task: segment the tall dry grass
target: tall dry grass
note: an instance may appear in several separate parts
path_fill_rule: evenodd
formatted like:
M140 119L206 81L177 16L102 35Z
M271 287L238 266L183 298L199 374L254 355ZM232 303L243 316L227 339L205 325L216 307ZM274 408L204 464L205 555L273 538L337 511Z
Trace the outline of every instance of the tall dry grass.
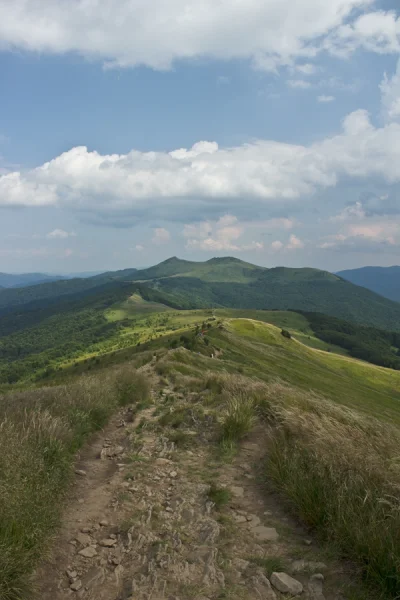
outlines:
M222 437L235 442L248 433L257 415L264 423L269 433L266 454L267 478L286 500L291 508L302 520L317 531L347 558L359 564L364 578L382 593L382 598L400 598L400 432L397 428L360 414L319 396L278 383L267 384L241 376L206 374L204 378L204 388L211 387L220 392L219 398L225 402L225 412L222 421Z
M46 549L46 541L59 522L63 496L69 482L75 454L91 433L102 428L120 403L136 402L137 397L141 402L149 391L149 387L144 377L128 366L97 376L84 376L74 384L8 394L0 397L0 600L21 600L29 595L29 575Z

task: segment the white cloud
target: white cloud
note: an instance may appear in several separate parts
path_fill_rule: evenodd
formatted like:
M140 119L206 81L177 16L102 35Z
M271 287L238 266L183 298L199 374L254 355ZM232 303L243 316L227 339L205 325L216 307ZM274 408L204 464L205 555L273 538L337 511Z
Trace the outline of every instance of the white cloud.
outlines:
M210 207L214 212L224 210L227 201L243 208L243 203L252 200L251 207L255 212L262 206L271 206L276 211L290 203L300 203L318 190L336 186L340 180L350 178L367 181L371 178L389 184L400 183L400 123L391 122L380 128L373 126L366 111L358 110L344 118L341 133L306 146L263 140L229 148L219 148L215 142L199 142L190 149L181 148L171 152L142 152L134 150L125 155L102 155L83 147L76 147L39 167L25 171L16 171L0 176L0 206L55 206L72 209L85 215L89 213L106 222L112 215L124 224L153 215L167 215L171 221L182 219L182 214L191 216Z
M152 242L159 245L164 244L169 242L171 238L170 232L167 229L163 228L155 228L154 230L154 234L152 238Z
M326 50L339 56L347 56L359 48L374 52L381 54L400 52L400 19L394 11L384 11L382 10L360 15L352 22L344 24L333 30L323 44Z
M317 101L320 103L329 103L334 101L335 99L335 97L331 95L320 95L317 97Z
M293 88L296 89L307 89L311 87L311 83L307 81L303 80L288 80L287 83L288 86Z
M187 238L186 248L190 248L199 249L205 251L224 251L259 250L263 248L263 242L252 241L247 244L237 242L242 236L246 229L244 225L239 223L237 217L230 215L224 215L215 223L205 222L195 225L184 225L183 235Z
M279 251L283 249L284 248L284 244L281 241L277 240L271 243L271 249L274 251Z
M68 232L64 230L60 229L56 229L46 234L46 236L45 237L49 239L65 239L71 237L76 237L76 233L72 232Z
M132 0L76 0L69 2L62 0L0 0L0 48L53 54L76 53L91 59L100 60L108 66L125 67L143 65L158 69L168 69L177 60L199 58L213 58L218 60L251 59L256 67L273 70L282 65L289 65L297 59L310 61L322 48L338 53L343 45L346 52L361 44L375 51L392 51L396 47L395 20L394 13L375 13L358 17L354 10L367 8L373 0L332 0L325 2L318 0L300 0L294 3L290 0L212 0Z
M296 235L292 234L289 239L289 243L287 244L285 248L289 250L295 250L304 248L305 245L303 241L299 239Z
M386 122L391 122L396 120L400 120L400 59L398 60L396 71L390 79L386 73L380 87L382 98L382 108L383 116Z
M140 244L138 244L135 246L135 250L140 251L138 252L142 252L144 250L144 246Z
M332 217L330 219L331 222L336 222L347 221L357 219L362 219L366 217L365 210L361 202L357 202L353 205L348 206L342 210L339 214Z
M318 70L318 68L314 65L310 63L306 63L304 64L299 64L295 66L294 70L304 75L309 76L314 75Z

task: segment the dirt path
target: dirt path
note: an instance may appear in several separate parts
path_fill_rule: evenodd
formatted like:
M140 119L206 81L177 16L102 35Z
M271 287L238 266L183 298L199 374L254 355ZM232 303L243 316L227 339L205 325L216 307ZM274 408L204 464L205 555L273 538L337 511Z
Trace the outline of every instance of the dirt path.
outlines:
M139 413L132 422L132 412L126 409L114 418L105 431L95 439L82 455L77 468L76 483L71 493L62 528L55 541L52 558L35 574L38 597L43 600L64 600L76 597L86 600L165 600L252 599L270 600L300 596L312 600L338 600L345 597L339 592L348 581L341 566L321 559L322 555L305 531L288 518L273 495L265 491L259 463L265 446L262 429L256 431L243 445L234 462L226 464L216 458L215 451L197 432L186 427L183 447L176 447L179 437L168 436L166 427L160 427L159 417L168 401L171 389L162 394L154 393L155 405Z

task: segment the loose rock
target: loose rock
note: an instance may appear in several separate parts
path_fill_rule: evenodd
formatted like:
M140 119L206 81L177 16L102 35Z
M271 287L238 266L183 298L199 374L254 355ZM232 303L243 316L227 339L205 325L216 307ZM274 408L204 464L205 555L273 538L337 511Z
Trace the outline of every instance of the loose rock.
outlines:
M96 556L98 554L97 553L96 549L92 546L88 546L77 553L80 555L87 558L92 558Z
M258 526L254 527L253 526L252 531L257 539L260 541L277 541L279 537L279 535L276 530L275 528L269 528L262 525Z
M82 582L79 580L76 581L70 585L70 589L73 591L79 591L82 587Z
M105 547L112 547L116 545L117 541L116 539L106 538L107 539L102 539L99 543L100 546Z
M233 486L231 489L231 492L234 497L239 498L243 498L244 496L244 489L241 487L237 486Z
M301 594L303 591L303 587L301 583L287 574L282 572L273 572L270 579L273 586L281 592L291 594L292 596Z
M87 475L86 471L78 469L76 469L75 472L75 474L80 476L85 477Z
M314 574L310 579L308 583L308 589L310 596L310 600L325 600L325 597L323 593L323 584L324 578L322 574Z

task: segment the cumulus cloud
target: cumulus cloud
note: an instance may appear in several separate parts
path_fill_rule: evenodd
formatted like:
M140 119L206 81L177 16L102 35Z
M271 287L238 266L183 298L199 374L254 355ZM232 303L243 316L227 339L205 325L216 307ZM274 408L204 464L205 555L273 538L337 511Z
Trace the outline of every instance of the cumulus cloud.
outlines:
M382 54L390 53L395 54L400 51L400 19L394 11L386 11L380 10L360 15L355 20L341 25L333 30L329 36L324 40L323 44L326 50L339 56L347 56L359 48Z
M330 103L334 101L335 99L335 97L331 95L320 95L317 97L317 101L320 103Z
M68 232L64 230L60 229L55 229L47 234L46 233L46 238L49 239L65 239L71 237L76 237L76 233L72 232Z
M230 215L225 215L216 222L204 222L194 225L188 224L184 226L183 234L187 239L186 247L206 251L221 251L260 250L264 247L262 242L252 241L249 243L239 243L238 241L245 232L245 226L239 223L237 217Z
M366 181L372 178L386 184L400 183L400 144L400 123L390 122L379 128L373 126L366 110L356 110L344 119L341 133L306 146L263 140L229 148L219 148L215 142L199 142L189 149L182 148L169 152L142 152L134 150L125 155L102 155L85 147L77 147L34 169L23 171L16 171L0 176L0 206L56 206L72 209L84 215L90 214L107 222L106 215L119 218L122 225L157 214L167 215L172 220L181 220L183 212L186 218L203 211L222 212L228 200L231 206L243 206L243 197L252 201L245 207L255 213L263 207L276 211L295 203L299 203L317 191L336 186L341 179L353 178Z
M163 228L155 228L154 230L154 234L152 238L152 242L158 245L166 244L170 241L171 237L170 233L167 229Z
M375 52L394 51L397 46L395 13L381 12L359 15L371 5L372 0L331 0L327 3L319 0L300 0L294 3L290 0L201 0L145 0L97 0L93 2L78 0L71 2L59 0L0 0L0 48L53 54L74 53L101 61L107 66L127 67L144 65L157 69L168 69L175 61L206 57L219 60L250 59L256 67L273 70L282 65L290 65L297 59L309 61L324 49L335 53L351 51L361 44Z
M299 239L296 235L292 234L289 239L289 243L285 246L286 249L291 250L303 249L305 245L303 241Z
M277 240L271 243L271 249L274 251L279 251L283 249L284 248L284 244L281 241Z

